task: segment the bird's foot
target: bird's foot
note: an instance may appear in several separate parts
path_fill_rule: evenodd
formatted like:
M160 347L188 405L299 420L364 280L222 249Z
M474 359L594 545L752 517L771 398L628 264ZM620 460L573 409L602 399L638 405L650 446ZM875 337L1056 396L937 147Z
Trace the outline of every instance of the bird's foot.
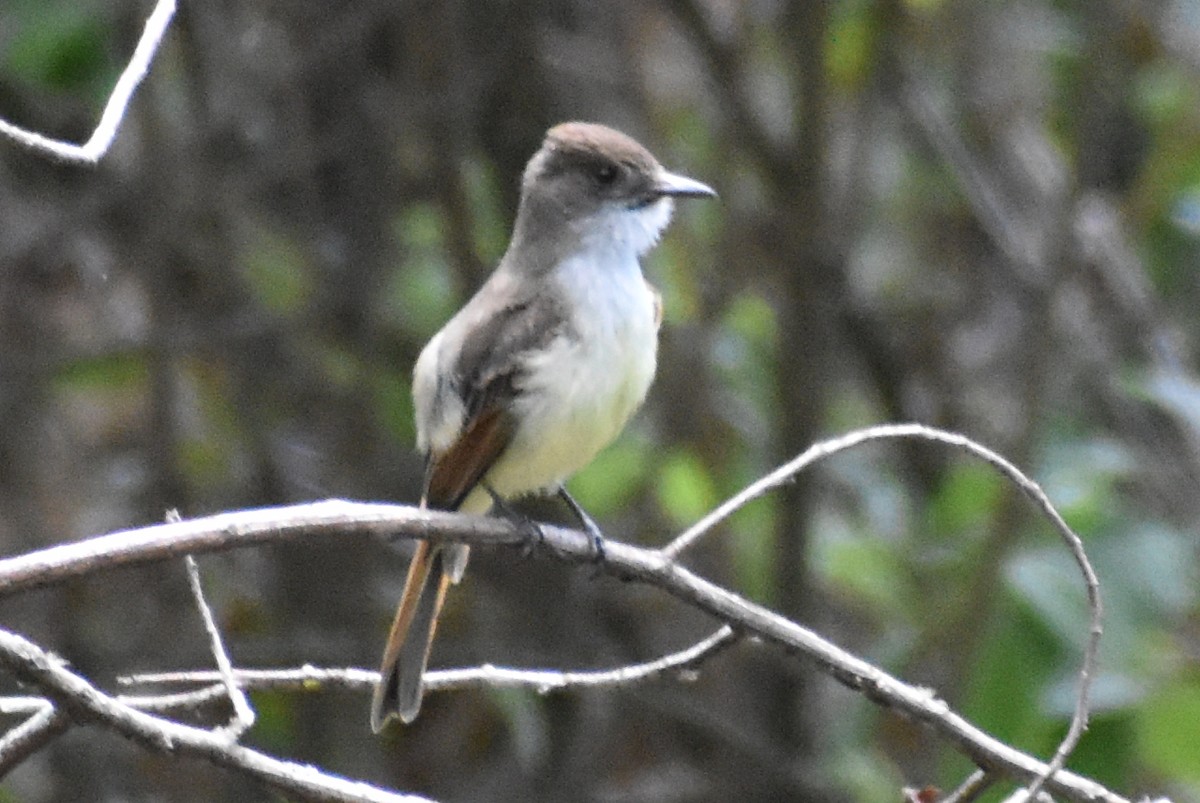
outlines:
M490 496L492 503L492 510L494 514L512 524L524 537L521 551L523 557L529 557L535 549L541 548L545 543L545 535L540 524L524 514L511 508L504 499L489 486L484 483L483 488Z
M558 494L570 509L590 539L593 550L591 561L599 570L599 565L605 561L605 539L599 527L589 514L585 511L566 489L565 486L559 486Z

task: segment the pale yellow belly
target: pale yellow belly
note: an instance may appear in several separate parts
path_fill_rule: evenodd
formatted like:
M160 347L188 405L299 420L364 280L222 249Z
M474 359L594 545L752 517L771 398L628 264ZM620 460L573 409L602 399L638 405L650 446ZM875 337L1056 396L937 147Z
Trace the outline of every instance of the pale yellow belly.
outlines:
M596 338L585 344L574 338L560 337L532 361L521 388L521 396L516 414L521 424L509 447L484 480L501 496L515 496L553 488L586 465L619 434L644 399L655 373L657 330L652 300L645 310L638 310L614 338ZM462 509L476 512L488 509L486 494L481 498L468 499Z

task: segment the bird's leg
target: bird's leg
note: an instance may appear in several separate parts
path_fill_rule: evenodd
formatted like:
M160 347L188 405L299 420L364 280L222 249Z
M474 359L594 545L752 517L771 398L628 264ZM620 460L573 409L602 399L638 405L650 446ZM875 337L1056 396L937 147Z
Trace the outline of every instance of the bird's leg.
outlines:
M522 551L526 557L530 554L535 546L540 547L544 544L545 538L544 532L539 524L526 515L509 507L505 500L489 485L485 483L480 483L491 499L493 513L511 523L525 535L525 542Z
M593 546L593 562L597 564L603 562L605 558L604 537L598 525L570 494L564 485L560 485L558 489L558 495L567 505L590 538Z

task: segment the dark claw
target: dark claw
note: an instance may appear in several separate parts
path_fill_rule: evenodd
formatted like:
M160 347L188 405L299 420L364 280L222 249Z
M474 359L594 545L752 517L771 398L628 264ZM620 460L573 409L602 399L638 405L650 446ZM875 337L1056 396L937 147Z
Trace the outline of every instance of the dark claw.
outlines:
M545 542L545 535L540 525L525 515L512 509L507 504L488 484L482 484L483 489L490 495L495 514L509 522L524 534L524 542L522 546L522 557L529 557L536 548L541 548Z
M596 523L569 493L564 486L560 486L558 494L571 510L584 530L590 537L593 550L592 563L599 567L605 560L604 536Z

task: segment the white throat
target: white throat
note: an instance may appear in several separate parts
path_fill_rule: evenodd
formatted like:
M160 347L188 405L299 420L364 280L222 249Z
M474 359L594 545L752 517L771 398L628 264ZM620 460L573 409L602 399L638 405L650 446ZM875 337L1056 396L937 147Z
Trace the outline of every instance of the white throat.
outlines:
M673 200L668 197L663 197L644 206L636 208L607 208L586 221L587 230L583 237L581 251L597 253L608 251L616 255L625 250L635 259L645 253L657 242L670 221L673 210Z

